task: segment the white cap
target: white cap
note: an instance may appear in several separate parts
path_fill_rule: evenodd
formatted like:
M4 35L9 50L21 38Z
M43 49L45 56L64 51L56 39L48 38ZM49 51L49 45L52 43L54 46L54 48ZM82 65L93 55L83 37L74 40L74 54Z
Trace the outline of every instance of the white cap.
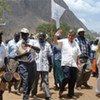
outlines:
M84 28L79 28L77 31L77 33L81 32L85 32Z
M29 30L26 28L22 28L21 31L23 33L29 33Z

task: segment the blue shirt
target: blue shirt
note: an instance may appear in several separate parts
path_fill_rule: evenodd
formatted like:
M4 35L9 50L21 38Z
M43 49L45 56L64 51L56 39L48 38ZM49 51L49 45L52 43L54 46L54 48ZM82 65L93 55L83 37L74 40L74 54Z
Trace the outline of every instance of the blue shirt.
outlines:
M85 37L81 37L79 36L75 39L78 43L82 54L81 53L81 57L88 57L89 59L90 55L90 43Z

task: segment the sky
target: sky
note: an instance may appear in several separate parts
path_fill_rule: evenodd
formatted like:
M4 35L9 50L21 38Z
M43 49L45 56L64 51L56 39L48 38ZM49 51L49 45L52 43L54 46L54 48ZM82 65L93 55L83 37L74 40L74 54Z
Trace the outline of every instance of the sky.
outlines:
M79 20L83 22L83 24L90 30L94 30L92 31L99 32L100 34L100 0L62 0L65 1L71 11L73 11L73 13L77 16Z

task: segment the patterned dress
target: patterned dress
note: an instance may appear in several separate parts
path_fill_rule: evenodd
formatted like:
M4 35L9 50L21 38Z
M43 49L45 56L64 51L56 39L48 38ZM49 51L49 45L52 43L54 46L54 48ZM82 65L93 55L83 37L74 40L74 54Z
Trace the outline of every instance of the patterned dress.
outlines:
M54 73L56 80L58 83L62 81L64 77L63 74L61 66L61 49L59 48L55 45L53 47L53 59L54 69Z

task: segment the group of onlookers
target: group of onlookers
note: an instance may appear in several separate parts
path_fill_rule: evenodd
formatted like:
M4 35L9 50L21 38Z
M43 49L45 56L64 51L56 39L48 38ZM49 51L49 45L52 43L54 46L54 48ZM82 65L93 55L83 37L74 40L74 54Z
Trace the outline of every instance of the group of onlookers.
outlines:
M100 95L100 45L99 40L96 40L97 42L91 45L89 40L85 37L85 31L83 28L79 28L76 33L73 29L70 29L68 33L67 38L62 38L63 33L62 29L58 29L54 36L54 40L53 43L49 43L46 37L46 34L43 32L38 33L38 35L36 39L32 38L29 37L30 33L28 29L26 28L22 28L20 32L14 34L14 38L7 43L5 47L5 45L2 41L2 32L0 32L0 71L6 69L8 62L9 64L11 59L15 60L13 61L18 61L18 64L17 69L20 76L21 77L19 82L18 82L16 90L19 92L19 88L23 86L23 100L29 100L29 96L31 91L31 96L33 97L37 95L38 86L38 82L41 77L41 81L40 86L43 91L44 91L45 95L45 100L51 100L51 98L49 86L49 80L48 75L52 68L54 77L55 85L56 88L59 88L59 97L61 98L65 89L65 88L68 83L68 98L72 98L76 99L74 90L75 88L75 83L76 85L76 89L80 90L83 87L90 89L93 87L88 84L88 81L91 75L91 73L94 74L92 68L93 70L92 66L95 59L97 67L96 70L98 67L98 74L96 91L96 95ZM0 100L3 100L2 95L4 91L0 90ZM4 84L3 80L0 81ZM13 65L12 68L13 70Z

